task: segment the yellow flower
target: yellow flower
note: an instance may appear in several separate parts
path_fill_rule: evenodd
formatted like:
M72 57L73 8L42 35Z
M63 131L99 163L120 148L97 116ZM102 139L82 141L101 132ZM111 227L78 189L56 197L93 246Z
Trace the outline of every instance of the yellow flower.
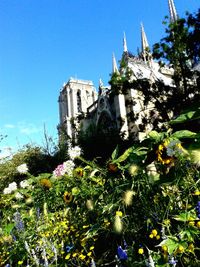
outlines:
M195 221L190 221L189 220L188 225L193 226L195 225Z
M71 255L71 253L68 253L65 258L66 260L70 259Z
M138 254L142 254L140 255L144 254L144 249L143 248L139 248L138 250Z
M167 165L173 162L174 158L173 160L173 157L168 156L167 153L167 146L168 146L170 142L169 140L165 140L162 144L159 145L157 150L156 152L157 156L157 160L161 162L162 164L166 164Z
M76 176L83 177L84 173L84 171L81 167L77 167L74 171L74 173Z
M72 200L72 194L69 192L65 192L63 196L65 203L69 204Z
M40 183L44 188L49 189L52 187L52 184L50 180L45 178L44 178L40 180Z
M93 254L92 253L91 251L87 253L88 258L89 257Z
M149 235L149 238L153 239L152 238L154 237L152 233Z
M196 190L193 194L193 195L198 196L200 195L200 191L198 190Z
M22 265L23 263L23 261L18 261L18 265Z
M181 245L179 245L177 251L177 253L183 253L184 251L184 247Z
M94 250L94 246L92 246L88 249L90 250Z
M120 217L124 216L122 215L124 214L120 211L116 211L116 215Z
M85 255L81 254L79 255L79 259L83 260L87 257Z
M163 252L167 252L168 251L168 247L165 245L163 245L162 248Z
M158 233L156 229L153 229L151 233L153 236L154 237L156 237Z
M189 252L194 252L194 244L192 243L190 244L189 244L188 248Z
M197 227L200 228L200 222L199 220L196 224Z
M157 235L156 238L158 241L160 239L160 235Z

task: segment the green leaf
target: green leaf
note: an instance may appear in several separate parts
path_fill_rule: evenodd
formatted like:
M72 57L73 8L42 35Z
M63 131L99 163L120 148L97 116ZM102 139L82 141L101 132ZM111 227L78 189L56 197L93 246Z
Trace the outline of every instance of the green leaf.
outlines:
M10 235L10 233L14 227L14 226L13 222L12 224L7 224L5 228L3 230L4 233L8 235L9 233Z
M186 222L192 219L194 220L196 219L196 215L194 210L192 210L187 212L181 213L180 214L173 217L175 220L179 221Z
M189 112L182 114L175 119L170 121L169 123L172 124L178 124L183 123L191 119L195 113L195 111L189 111Z
M188 138L196 138L197 136L197 134L188 130L179 130L181 131L177 131L170 136L177 139Z
M158 142L162 139L163 135L162 133L158 133L157 131L151 131L148 135L150 139L152 139L156 141L157 142Z
M122 162L126 160L130 155L133 151L133 148L132 147L128 149L115 161L118 162Z
M168 253L171 254L177 249L180 243L178 239L174 237L168 237L168 238L162 241L158 246L164 246L164 245L168 247Z
M117 158L119 151L119 147L117 144L117 146L113 152L111 156L112 160L118 159Z

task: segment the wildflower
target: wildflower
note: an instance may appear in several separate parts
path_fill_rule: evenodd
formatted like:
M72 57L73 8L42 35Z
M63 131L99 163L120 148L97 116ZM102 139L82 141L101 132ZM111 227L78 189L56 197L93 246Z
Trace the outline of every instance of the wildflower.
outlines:
M168 247L165 245L162 246L162 250L164 253L168 252Z
M196 224L197 227L200 228L200 222L199 220Z
M44 188L49 189L52 187L52 184L50 180L45 178L44 178L40 180L40 183Z
M18 261L18 265L22 265L23 263L23 261Z
M152 232L151 232L154 237L156 237L158 233L156 229L153 229Z
M191 158L192 162L198 166L200 166L200 149L195 149L197 150L192 150L191 153Z
M13 191L10 190L12 189L8 187L3 190L3 194L9 194Z
M116 211L116 215L120 217L124 216L122 215L124 214L120 211Z
M74 174L79 177L83 177L84 172L83 168L79 167L78 167L74 170Z
M132 200L133 196L135 193L135 192L131 190L127 190L124 194L123 200L126 206L130 206L132 204Z
M127 260L128 258L127 254L125 250L123 250L121 246L118 246L117 251L118 256L120 260Z
M20 186L21 188L25 188L29 186L29 184L28 180L24 180L20 182Z
M68 254L73 248L73 246L72 245L68 245L69 246L66 246L65 250Z
M24 230L24 224L21 218L21 215L18 211L13 214L15 223L15 226L18 232L20 232Z
M65 174L65 169L63 164L60 164L60 166L59 164L53 172L53 174L56 178L57 177L61 176Z
M91 199L88 199L86 202L86 206L88 210L92 211L94 209L93 202Z
M87 257L85 255L81 254L79 255L79 259L83 260Z
M88 249L90 250L94 250L94 246L92 246Z
M164 143L159 145L157 150L156 152L157 156L157 160L161 162L162 164L166 164L167 165L172 163L173 161L173 157L168 155L167 152L167 146L168 146L170 142L169 140L165 140Z
M71 255L72 254L68 253L65 258L66 260L70 259Z
M114 225L114 229L117 233L121 233L123 228L123 224L121 220L120 216L116 215L115 218Z
M71 193L66 191L63 196L65 203L69 204L72 200L72 194Z
M71 160L73 160L81 155L81 148L77 146L73 147L71 147L68 149L68 153Z
M138 174L139 168L137 165L133 164L129 167L129 174L132 176L136 176Z
M138 250L138 254L142 254L140 255L144 254L144 249L143 248L139 248Z
M17 170L20 174L26 174L28 172L28 168L26 163L20 165L16 168Z
M89 257L93 254L92 253L91 251L87 253L88 258Z
M67 173L70 177L72 174L73 170L75 166L74 162L71 160L69 160L65 162L64 161L63 165L65 173Z
M181 245L179 245L177 251L177 253L183 253L184 251L184 247Z
M174 259L176 258L172 257L171 258L168 263L173 265L175 267L177 262L178 261Z
M15 198L18 200L23 199L24 198L22 194L18 192L15 194Z
M193 195L198 196L200 195L200 191L198 190L196 190L193 194Z
M153 239L153 237L154 237L152 233L149 235L149 238Z
M194 252L194 244L192 243L190 243L188 247L188 251L190 252Z

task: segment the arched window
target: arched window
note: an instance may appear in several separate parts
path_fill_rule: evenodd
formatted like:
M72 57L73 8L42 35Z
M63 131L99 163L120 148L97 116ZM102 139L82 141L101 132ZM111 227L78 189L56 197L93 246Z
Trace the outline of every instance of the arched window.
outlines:
M81 92L79 89L77 92L77 110L78 112L82 112L82 108L81 97Z

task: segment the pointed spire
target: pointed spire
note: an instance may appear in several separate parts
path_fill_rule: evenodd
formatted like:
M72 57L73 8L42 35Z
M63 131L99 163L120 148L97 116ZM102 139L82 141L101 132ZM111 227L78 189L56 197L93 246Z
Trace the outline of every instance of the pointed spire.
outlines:
M170 19L171 23L174 23L178 18L178 16L176 10L175 5L173 0L168 0L169 9L170 15Z
M141 22L141 38L142 46L141 44L142 52L143 53L145 54L147 50L149 47L148 41L147 40L146 33L145 33L143 24Z
M103 82L101 78L99 80L99 87L102 88L103 86Z
M113 52L112 59L112 72L115 73L119 73L116 61L114 53Z
M126 52L124 53L128 52L127 45L126 36L124 31L123 44L123 52Z

